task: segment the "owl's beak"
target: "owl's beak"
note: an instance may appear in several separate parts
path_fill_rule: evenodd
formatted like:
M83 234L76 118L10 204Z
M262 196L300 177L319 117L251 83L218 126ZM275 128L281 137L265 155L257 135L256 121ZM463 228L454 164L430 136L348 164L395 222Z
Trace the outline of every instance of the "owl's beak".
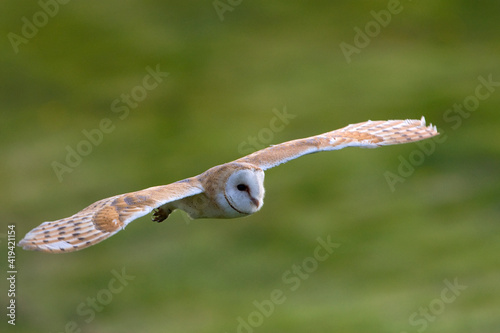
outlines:
M252 197L250 199L252 202L256 207L257 208L259 208L260 204L260 202L256 199Z

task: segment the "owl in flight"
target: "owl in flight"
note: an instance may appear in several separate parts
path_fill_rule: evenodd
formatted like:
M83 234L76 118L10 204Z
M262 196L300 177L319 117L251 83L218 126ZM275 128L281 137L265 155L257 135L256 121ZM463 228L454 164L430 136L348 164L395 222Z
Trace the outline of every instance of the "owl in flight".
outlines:
M324 151L336 150L354 146L368 148L413 142L429 138L439 134L435 126L426 126L424 117L420 120L369 121L350 125L324 134L291 141L271 146L231 162L213 167L199 175L167 185L157 186L134 192L113 196L96 202L70 217L44 223L27 233L19 243L24 249L58 253L76 251L93 245L113 235L124 228L132 221L153 211L152 221L163 222L175 208L183 210L192 218L234 218L248 216L260 210L263 205L264 193L264 171L304 155Z

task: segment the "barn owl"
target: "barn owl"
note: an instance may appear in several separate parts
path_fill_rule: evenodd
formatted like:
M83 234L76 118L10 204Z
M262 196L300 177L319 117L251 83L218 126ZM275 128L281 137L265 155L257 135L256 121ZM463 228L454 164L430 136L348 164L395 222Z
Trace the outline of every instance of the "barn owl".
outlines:
M424 117L420 120L404 120L370 121L349 125L343 128L319 135L286 142L268 147L231 162L213 167L199 175L167 185L157 186L134 192L113 196L96 202L70 217L43 223L29 232L18 244L25 249L56 253L69 252L86 248L108 238L124 228L132 221L153 211L152 221L163 222L175 208L183 210L192 218L234 218L248 216L262 209L265 191L264 186L264 171L304 155L324 151L336 150L353 146L369 148L413 142L429 138L439 134L435 126L426 126Z

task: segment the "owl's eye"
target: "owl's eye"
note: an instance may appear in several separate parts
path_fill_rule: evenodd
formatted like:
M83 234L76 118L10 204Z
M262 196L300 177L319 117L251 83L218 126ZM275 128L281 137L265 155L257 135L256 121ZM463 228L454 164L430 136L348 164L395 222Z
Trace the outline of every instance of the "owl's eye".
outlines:
M239 184L238 186L237 184L237 189L240 191L246 191L247 189L247 185L243 184Z

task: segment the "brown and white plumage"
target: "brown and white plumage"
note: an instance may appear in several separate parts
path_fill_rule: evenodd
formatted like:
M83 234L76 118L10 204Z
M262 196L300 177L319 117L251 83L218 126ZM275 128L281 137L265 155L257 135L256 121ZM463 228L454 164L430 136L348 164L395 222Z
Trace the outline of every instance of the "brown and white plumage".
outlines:
M187 180L166 185L153 187L139 191L118 195L97 201L74 215L57 221L45 222L36 228L27 233L25 237L19 243L24 249L57 252L74 251L87 247L113 235L124 228L130 222L149 213L155 208L172 201L201 193L203 189L196 179L187 179Z
M350 125L334 131L307 138L290 141L266 148L231 162L214 167L199 175L167 185L153 187L138 191L115 196L98 201L70 217L50 222L45 222L28 233L19 243L24 249L58 253L76 251L97 243L113 235L124 228L130 222L149 213L155 209L153 220L161 223L175 209L185 210L192 218L232 218L246 216L257 212L263 206L264 192L264 171L304 155L324 151L335 150L355 146L369 148L375 148L380 146L407 143L422 140L438 135L436 127L431 125L426 126L424 117L420 120L405 120L371 121Z

